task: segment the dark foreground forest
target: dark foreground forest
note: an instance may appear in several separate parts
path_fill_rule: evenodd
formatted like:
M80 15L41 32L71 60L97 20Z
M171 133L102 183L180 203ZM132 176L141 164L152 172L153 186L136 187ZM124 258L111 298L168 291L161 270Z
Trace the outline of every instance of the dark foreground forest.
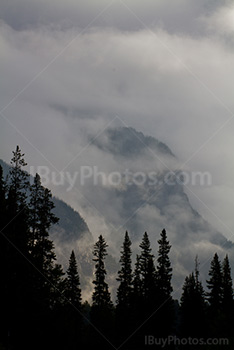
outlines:
M93 253L94 275L92 300L91 304L83 301L75 253L71 252L68 269L64 272L62 266L57 263L53 243L49 236L49 229L60 220L53 213L53 205L51 192L42 186L39 175L35 176L33 184L29 183L29 176L23 169L25 165L24 156L17 145L11 161L11 169L6 179L0 166L0 217L1 223L0 246L0 267L1 271L0 304L1 325L0 330L0 349L141 349L145 348L184 349L233 349L234 331L234 313L233 286L228 255L221 262L216 252L210 264L209 277L204 288L200 280L198 259L195 257L194 270L185 280L180 301L173 300L172 275L172 268L169 255L171 247L164 228L158 240L158 252L156 257L152 253L148 233L144 233L140 247L140 254L136 256L134 267L132 262L131 239L126 231L120 254L120 267L116 278L118 282L116 300L112 301L106 278L105 258L108 246L102 234L94 246Z

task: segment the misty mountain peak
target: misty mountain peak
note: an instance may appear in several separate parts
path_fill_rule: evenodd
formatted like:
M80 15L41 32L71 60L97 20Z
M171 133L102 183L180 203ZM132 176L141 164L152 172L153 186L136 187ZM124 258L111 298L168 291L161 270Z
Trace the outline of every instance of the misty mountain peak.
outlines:
M96 138L93 144L97 147L103 151L110 153L116 156L119 156L125 158L137 158L143 155L149 155L153 153L174 157L174 155L167 145L150 136L146 136L141 132L136 131L134 128L128 127L119 127L117 128L111 128L107 129L102 137Z

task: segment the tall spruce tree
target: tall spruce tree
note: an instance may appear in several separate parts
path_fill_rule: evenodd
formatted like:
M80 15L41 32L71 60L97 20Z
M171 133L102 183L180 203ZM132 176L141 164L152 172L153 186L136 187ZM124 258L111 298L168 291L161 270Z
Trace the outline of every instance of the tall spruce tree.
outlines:
M169 258L169 254L171 247L167 238L166 230L164 228L161 233L161 237L158 241L159 245L157 263L158 261L157 268L157 283L158 289L162 299L166 300L171 297L171 294L173 290L171 283L172 276L172 272L171 263Z
M27 328L29 322L31 290L32 290L32 282L30 278L30 274L32 267L29 262L28 246L29 234L29 215L27 199L27 192L29 188L29 175L23 170L27 164L24 159L24 155L18 145L13 153L11 161L11 166L7 182L6 211L6 223L4 231L4 236L6 240L5 268L6 276L6 299L5 301L7 309L6 321L10 342L17 341L19 345L23 340L23 329Z
M81 293L80 284L80 280L77 267L77 263L74 251L72 250L69 261L69 266L67 270L67 277L65 281L65 295L67 300L71 305L71 306L76 308L76 309L80 310L82 305Z
M100 235L97 242L95 243L93 252L95 265L95 278L93 282L94 286L94 291L92 297L91 316L91 320L92 324L96 327L110 340L113 336L113 305L112 303L108 285L106 281L106 272L105 265L104 261L107 255L107 251L106 249L108 246L105 240L102 235ZM90 337L91 343L88 345L99 347L104 349L108 348L109 344L107 340L103 339L103 337L98 334L92 327Z
M159 245L157 261L156 277L157 283L158 309L157 314L156 313L157 319L158 331L161 336L170 334L174 325L175 312L174 307L174 302L172 298L172 292L173 290L171 282L172 276L172 269L169 254L171 247L167 238L166 230L164 228L159 236L161 236L158 242Z
M222 266L222 314L223 312L222 319L222 336L228 337L232 337L233 332L234 314L234 310L233 289L233 284L231 274L231 269L229 261L228 255L226 255L223 261Z
M56 264L56 258L53 241L49 238L49 231L52 225L56 224L59 220L52 211L54 207L51 191L45 188L41 185L40 175L36 174L33 185L31 186L30 193L29 211L30 213L30 235L29 246L30 258L36 268L31 275L34 282L35 307L37 307L39 311L44 309L44 313L54 309L62 303L62 300L60 292L63 288L63 282L62 278L64 274L61 265Z
M30 222L31 232L30 249L33 260L37 267L46 277L50 277L51 271L53 268L53 264L56 259L53 243L49 237L49 230L51 226L57 223L59 219L56 217L52 211L54 207L54 204L52 200L52 196L50 191L42 186L41 183L40 176L36 174L33 185L31 186L30 205Z
M216 312L220 311L222 303L222 282L223 284L222 273L221 264L217 253L216 252L211 262L209 273L210 278L207 282L207 286L209 290L208 294L208 299L210 307L210 310Z
M209 336L222 336L223 330L223 313L222 309L223 295L223 280L221 264L217 253L216 252L211 262L210 267L209 274L210 278L207 282L208 294L207 292L208 308L208 316L209 332Z
M147 232L145 232L143 236L142 242L140 244L141 251L140 258L140 265L142 280L142 295L147 303L150 299L152 302L152 295L155 291L155 268L153 258L154 258L153 254L151 254L152 249L151 248L149 238Z
M119 344L121 344L133 330L133 278L131 256L132 253L131 248L131 241L129 237L128 232L126 232L121 252L120 263L121 268L118 272L117 280L119 284L117 291L116 319L116 324L118 336Z
M120 282L119 286L117 290L117 305L122 308L127 309L130 307L132 298L133 284L132 268L131 263L131 241L129 237L128 232L126 232L122 248L120 262L121 268L118 272L118 276L117 281Z
M65 301L64 301L62 317L61 321L63 325L63 330L65 337L66 341L64 344L64 348L71 349L77 349L78 347L83 345L83 339L82 335L83 327L83 318L82 313L83 311L81 294L80 281L75 254L73 250L72 250L69 261L69 265L66 272L67 276L64 282L64 291Z
M226 255L223 261L222 266L222 306L224 311L227 312L230 310L234 311L233 310L233 284L231 274L231 269L229 261L228 255Z
M95 279L93 282L94 286L95 285L93 294L92 298L93 302L93 306L101 307L109 307L111 304L111 299L109 290L108 285L105 280L106 276L106 271L104 261L107 254L106 248L108 247L108 246L105 240L102 235L100 235L98 240L94 246L94 252L93 250L94 257L93 261L97 264L95 264Z

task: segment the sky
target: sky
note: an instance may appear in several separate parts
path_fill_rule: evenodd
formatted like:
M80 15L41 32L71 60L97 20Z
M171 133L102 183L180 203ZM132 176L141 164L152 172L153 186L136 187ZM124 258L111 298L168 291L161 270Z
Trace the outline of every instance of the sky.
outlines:
M115 171L116 164L111 157L95 151L90 140L102 136L108 127L130 126L167 144L176 156L182 170L193 172L209 172L213 181L207 186L189 183L185 190L194 208L225 236L234 241L234 222L233 209L234 187L233 133L234 129L234 79L234 1L195 0L147 0L143 2L138 0L90 0L85 2L77 0L1 0L0 7L0 157L9 163L13 149L19 144L29 165L36 169L40 166L48 166L51 172L66 171L73 174L81 166L98 165L101 169ZM63 187L50 183L53 193L66 201L81 212L91 226L91 232L98 226L98 232L103 230L103 219L91 221L85 206L80 204L81 197L74 191L68 191Z

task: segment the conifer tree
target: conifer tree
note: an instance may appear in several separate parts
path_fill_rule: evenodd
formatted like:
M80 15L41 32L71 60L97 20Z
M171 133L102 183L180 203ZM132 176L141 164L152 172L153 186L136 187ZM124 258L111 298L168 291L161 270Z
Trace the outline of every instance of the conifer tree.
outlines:
M233 290L233 284L231 274L231 269L229 261L228 255L226 255L223 261L222 266L222 320L222 336L231 337L232 337L233 332L234 312Z
M228 255L226 255L223 261L222 268L222 306L224 311L227 312L230 310L234 311L233 310L233 286L231 274L231 270L229 260Z
M158 241L159 246L157 262L158 262L157 269L157 284L159 292L163 300L165 300L171 297L171 294L173 290L171 283L172 273L171 263L169 258L169 254L171 247L167 238L166 230L164 228L161 233L161 237Z
M154 256L151 254L151 250L149 238L147 232L145 232L143 236L142 242L140 244L141 251L140 258L140 264L142 280L142 294L144 299L148 302L149 299L151 299L152 295L155 291L154 289L155 287L155 269L153 259Z
M61 322L63 324L62 329L65 336L66 341L64 344L64 348L71 349L76 349L80 346L82 346L83 336L82 338L83 322L82 310L83 312L81 294L80 281L75 254L73 250L72 250L69 261L69 265L66 272L67 276L64 281L64 297L63 310Z
M63 289L63 282L62 278L64 274L61 265L56 264L56 256L54 250L54 245L49 236L49 231L52 225L56 224L59 220L52 211L54 207L51 191L43 187L41 184L40 176L36 174L33 185L31 186L30 193L29 211L30 213L30 235L29 246L30 258L36 268L31 275L34 282L35 303L40 311L43 305L44 308L44 312L55 309L57 307L63 302L59 291Z
M92 298L93 300L93 306L102 307L107 307L111 305L111 300L108 285L105 280L106 276L106 271L104 261L107 254L106 249L108 246L105 240L102 235L100 235L98 240L94 246L94 252L93 250L94 257L93 261L96 263L95 266L95 279L93 282L95 286Z
M65 281L65 295L67 300L71 305L71 306L76 308L77 309L81 309L81 301L82 303L81 297L80 280L77 267L77 263L74 251L72 249L71 255L69 261L69 266L67 270L67 277Z
M119 344L126 339L133 329L133 276L131 262L131 241L129 237L128 232L126 232L121 252L120 263L121 268L118 272L117 280L119 284L117 291L116 321L116 328L117 328Z
M158 242L159 245L157 261L156 277L158 308L156 315L159 335L167 335L171 333L173 328L175 315L174 304L172 297L172 291L173 291L171 282L172 276L172 272L171 263L169 258L169 254L171 247L167 238L166 230L164 228L159 236L161 236Z
M117 305L120 307L124 307L122 308L127 309L130 307L131 303L133 286L132 287L133 281L132 273L131 258L131 241L129 237L128 232L126 232L124 242L122 248L120 262L121 268L118 272L118 276L117 281L121 282L120 283L119 286L117 290Z
M92 296L91 317L91 322L110 340L113 336L113 305L111 301L111 297L108 285L106 281L106 272L104 260L107 255L106 249L108 246L105 240L102 235L100 235L97 242L95 243L93 252L94 256L95 268L95 278L93 282L94 286L94 291ZM90 346L94 346L99 347L103 349L108 349L109 343L92 328L90 337L91 341Z
M215 254L212 261L211 262L209 274L210 278L207 282L207 286L209 290L208 295L208 299L210 307L210 310L219 312L222 304L222 275L221 264L217 253L215 253Z
M30 273L32 268L28 261L29 257L28 250L29 228L29 217L27 199L27 193L29 186L29 175L23 170L27 164L24 159L23 155L18 145L13 153L11 161L11 166L7 181L6 210L6 225L4 231L4 236L6 240L5 253L6 293L5 305L7 309L6 322L9 334L15 334L14 339L18 339L18 344L22 339L22 330L29 324L30 303L32 284L30 277Z

